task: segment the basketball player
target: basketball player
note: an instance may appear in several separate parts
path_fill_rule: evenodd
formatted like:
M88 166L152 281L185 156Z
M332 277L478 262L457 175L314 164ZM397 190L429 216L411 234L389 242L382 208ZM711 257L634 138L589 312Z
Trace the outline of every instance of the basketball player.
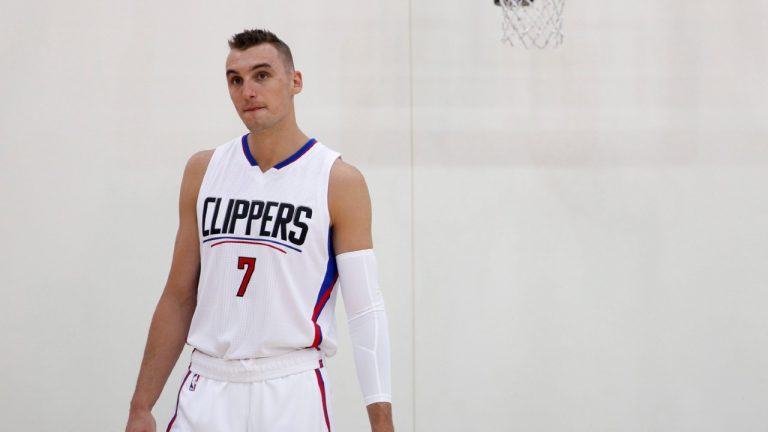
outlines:
M180 219L169 277L151 322L148 339L126 427L127 432L155 432L156 424L151 412L186 342L194 348L166 431L239 432L331 432L335 427L324 360L336 353L334 305L340 289L347 314L357 374L373 432L392 432L389 339L383 298L377 283L376 262L372 248L370 200L364 178L358 170L340 159L339 154L303 133L296 124L293 97L302 90L302 74L295 70L289 47L268 30L247 30L232 37L226 64L226 76L231 99L248 131L212 149L196 153L188 160L182 180L179 207Z

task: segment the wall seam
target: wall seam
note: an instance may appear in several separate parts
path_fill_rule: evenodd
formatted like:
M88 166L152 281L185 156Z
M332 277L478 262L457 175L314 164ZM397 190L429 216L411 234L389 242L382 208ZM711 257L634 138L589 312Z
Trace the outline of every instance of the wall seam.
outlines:
M416 432L417 403L416 380L416 289L415 279L416 267L415 253L416 249L415 230L415 189L414 148L414 98L413 75L413 13L412 0L408 0L408 31L409 73L409 91L410 151L410 185L411 229L410 235L411 239L411 279L412 301L412 411L413 431Z

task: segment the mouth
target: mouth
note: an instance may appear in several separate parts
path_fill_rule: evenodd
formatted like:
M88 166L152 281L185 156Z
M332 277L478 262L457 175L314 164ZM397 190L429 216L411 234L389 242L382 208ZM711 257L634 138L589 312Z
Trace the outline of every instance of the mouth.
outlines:
M261 110L265 108L266 107L260 106L262 107L251 107L243 110L243 112L253 112Z

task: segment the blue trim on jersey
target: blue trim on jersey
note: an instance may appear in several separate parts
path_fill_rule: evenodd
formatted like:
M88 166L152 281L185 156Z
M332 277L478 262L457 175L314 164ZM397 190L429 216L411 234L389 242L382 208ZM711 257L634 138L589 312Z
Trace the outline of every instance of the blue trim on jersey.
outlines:
M315 138L309 138L311 139L293 154L283 161L275 165L274 168L278 170L296 161L305 153L317 142ZM247 138L250 133L246 133L241 139L243 151L247 159L251 166L259 166L255 158L252 154L248 145Z
M329 227L328 252L329 256L327 264L326 271L321 287L320 291L316 300L316 306L321 299L326 291L331 288L330 284L333 279L335 274L337 270L335 257L333 253L332 243L331 238L331 230Z
M302 250L293 246L277 241L271 239L248 237L223 236L213 237L202 241L205 243L213 240L226 239L247 240L268 242L280 245L294 250L301 253Z
M250 151L250 149L247 142L247 138L249 134L245 134L242 138L242 145L244 153L251 166L258 166L258 165L255 159L252 155Z
M294 162L298 159L312 147L316 142L315 138L310 138L310 140L291 156L282 162L279 163L274 166L278 170Z
M313 317L315 322L316 322L325 306L330 298L330 294L321 305L320 303L327 291L332 289L337 277L337 267L332 242L332 231L329 226L328 241L328 260L326 268L326 272L317 297L315 307L316 312ZM320 339L318 342L318 347L322 342L323 338L322 329L320 332Z

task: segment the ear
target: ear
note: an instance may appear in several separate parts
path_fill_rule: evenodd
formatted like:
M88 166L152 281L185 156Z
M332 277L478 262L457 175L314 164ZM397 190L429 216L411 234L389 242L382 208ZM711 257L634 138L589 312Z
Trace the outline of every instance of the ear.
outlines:
M303 80L302 75L300 71L294 71L293 74L293 81L292 94L295 95L301 92L303 87Z

